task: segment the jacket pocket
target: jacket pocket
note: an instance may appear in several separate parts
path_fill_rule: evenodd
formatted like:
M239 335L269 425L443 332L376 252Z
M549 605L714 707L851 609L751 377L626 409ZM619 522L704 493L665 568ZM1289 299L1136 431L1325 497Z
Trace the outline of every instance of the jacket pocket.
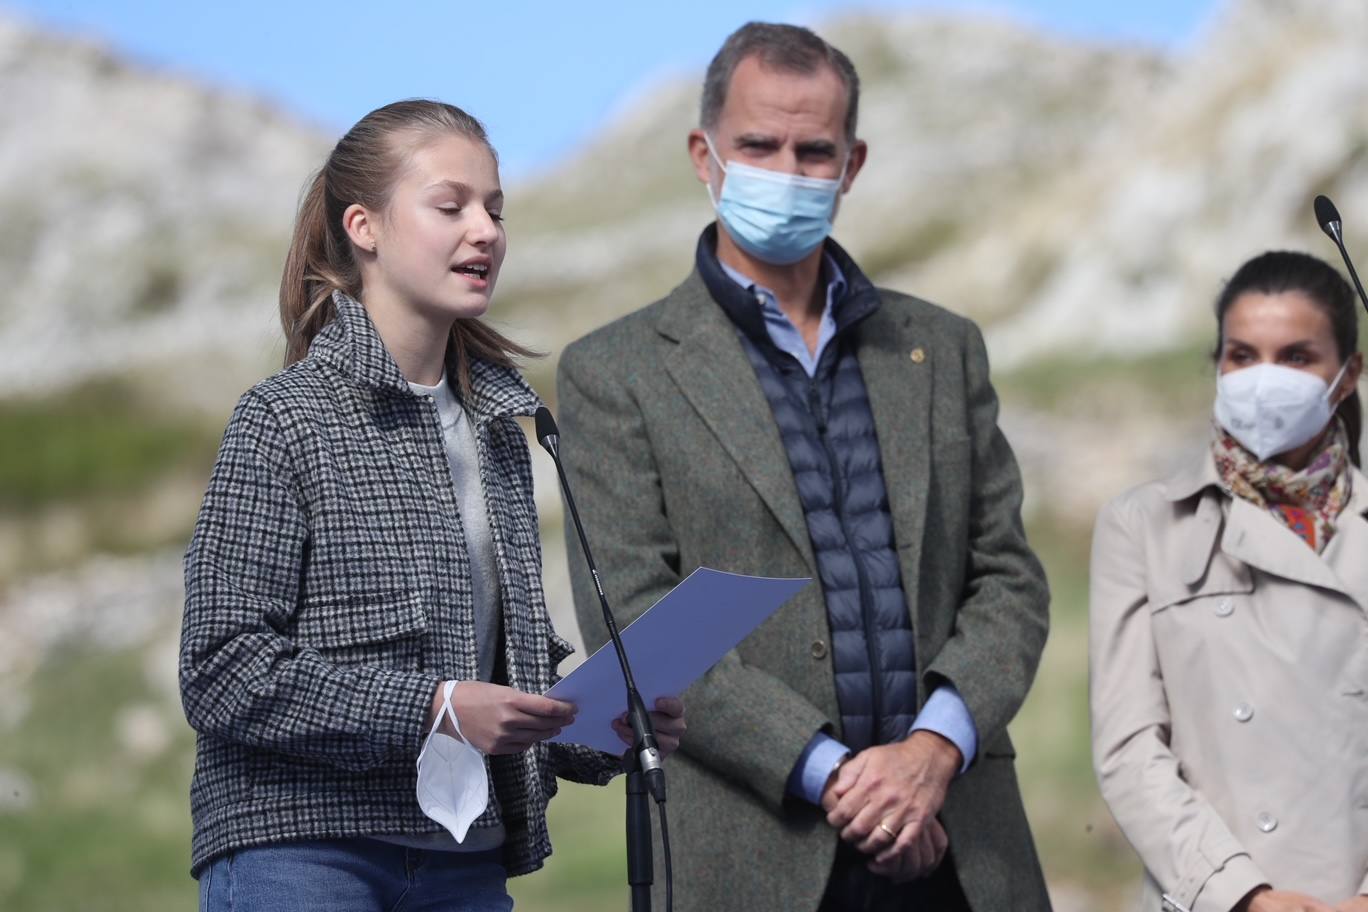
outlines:
M416 671L422 667L423 642L428 628L427 614L416 592L390 592L330 602L307 604L297 617L293 637L298 646L315 649L328 661L344 665L375 665L397 670Z
M553 632L548 636L549 655L553 672L561 662L575 652L573 645L567 640Z
M548 634L549 678L551 686L560 681L562 677L558 672L558 668L561 662L575 652L573 645L553 631Z

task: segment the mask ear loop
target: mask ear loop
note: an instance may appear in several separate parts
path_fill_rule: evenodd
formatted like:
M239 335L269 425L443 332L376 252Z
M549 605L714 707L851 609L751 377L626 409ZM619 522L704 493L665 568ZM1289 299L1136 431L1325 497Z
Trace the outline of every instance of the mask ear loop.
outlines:
M437 732L445 716L449 716L459 740L466 741L462 732L458 718L451 703L451 696L457 682L453 680L447 680L444 685L443 702L440 710L429 732L428 739Z
M443 710L443 714L449 715L458 739L463 742L468 743L468 739L464 737L458 718L451 703L451 697L456 683L453 679L446 682L444 691Z
M726 166L718 155L711 139L707 131L702 132L710 155L717 164L725 177L727 170ZM706 183L705 188L714 209L717 209L717 199L714 195L710 180Z
M1346 372L1352 360L1352 354L1344 363L1339 371L1328 387L1326 394L1327 401L1331 401L1331 408L1335 410L1343 400L1337 401L1333 401L1333 394L1338 387Z

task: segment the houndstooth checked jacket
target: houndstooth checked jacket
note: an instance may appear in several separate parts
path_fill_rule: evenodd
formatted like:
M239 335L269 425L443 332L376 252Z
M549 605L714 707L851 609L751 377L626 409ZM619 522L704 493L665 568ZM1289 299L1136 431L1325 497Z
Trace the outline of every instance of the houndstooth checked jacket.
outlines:
M241 398L229 422L185 559L186 596L179 668L183 711L199 737L191 800L193 822L192 873L225 851L277 841L439 831L415 802L416 762L432 697L440 679L475 679L474 608L465 545L434 402L412 392L358 301L336 292L336 317L314 340L306 358L255 386ZM514 416L531 415L540 401L517 372L477 360L471 364L473 395L466 404L474 422L502 597L503 662L509 686L540 694L556 681L555 668L572 648L552 630L542 591L540 546L527 441ZM510 876L536 870L550 852L545 807L556 791L556 777L602 784L619 769L616 758L579 746L540 743L520 755L490 758L491 807L475 826L506 825L504 862Z

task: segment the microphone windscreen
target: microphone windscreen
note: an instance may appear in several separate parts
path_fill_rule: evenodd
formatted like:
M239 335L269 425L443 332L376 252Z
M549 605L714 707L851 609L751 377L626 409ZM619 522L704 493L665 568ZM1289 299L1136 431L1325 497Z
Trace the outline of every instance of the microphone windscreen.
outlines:
M1317 195L1314 201L1314 210L1318 222L1324 231L1331 234L1331 223L1340 223L1341 219L1337 209L1328 197L1324 195Z
M558 437L558 429L555 421L549 409L541 405L535 412L535 429L538 440L545 446L548 439L552 437Z

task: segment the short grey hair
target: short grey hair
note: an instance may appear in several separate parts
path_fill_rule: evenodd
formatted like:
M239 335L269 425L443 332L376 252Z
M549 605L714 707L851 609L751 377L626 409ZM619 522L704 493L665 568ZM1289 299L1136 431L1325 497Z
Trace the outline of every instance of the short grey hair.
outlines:
M706 73L701 101L700 124L706 131L714 128L724 105L735 70L742 60L755 55L765 66L806 75L817 72L823 65L832 67L847 89L846 139L852 143L856 137L859 91L859 77L849 57L807 28L784 24L748 22L728 37L710 63Z

